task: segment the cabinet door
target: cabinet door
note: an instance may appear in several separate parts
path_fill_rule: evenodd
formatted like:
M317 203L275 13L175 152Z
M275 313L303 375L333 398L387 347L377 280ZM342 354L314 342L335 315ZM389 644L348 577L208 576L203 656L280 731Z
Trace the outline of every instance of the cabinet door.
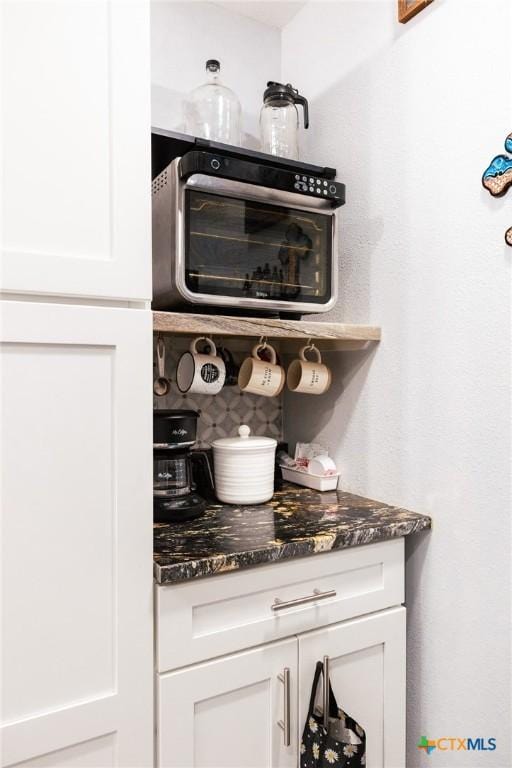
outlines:
M346 711L365 729L367 738L366 753L366 768L403 768L405 764L405 608L397 608L312 632L299 637L299 730L304 727L316 662L328 655L330 660L330 679L339 707ZM321 690L317 701L321 704Z
M296 768L297 762L297 639L290 640L259 647L252 650L160 676L158 682L159 713L158 728L158 752L160 768ZM277 724L285 719L285 684L280 678L285 668L289 669L289 689L290 745L285 745L284 730Z
M151 317L148 311L0 301L2 393L1 468L2 508L2 764L36 766L143 767L152 765L152 670Z
M150 209L149 10L147 0L6 0L2 4L2 153L3 165L2 290L11 292L121 299L151 299Z

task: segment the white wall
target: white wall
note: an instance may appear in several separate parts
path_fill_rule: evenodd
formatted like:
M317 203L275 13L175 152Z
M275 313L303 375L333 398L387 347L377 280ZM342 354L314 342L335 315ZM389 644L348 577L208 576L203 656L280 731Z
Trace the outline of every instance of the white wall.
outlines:
M512 129L512 12L509 0L437 0L406 26L396 23L396 1L362 2L310 2L282 32L282 73L311 100L308 158L335 165L347 186L347 205L341 212L341 299L329 319L382 324L383 340L374 352L329 356L337 374L332 394L305 409L301 396L287 396L286 437L305 440L320 437L329 443L343 470L343 486L351 490L433 515L434 532L408 542L408 766L510 766L510 511L510 449L511 249L504 244L503 233L512 223L512 193L501 200L491 199L479 184L482 172ZM496 752L422 755L415 747L419 736L494 736L499 740Z
M152 125L167 129L184 130L182 112L183 97L191 90L206 81L205 63L208 58L217 58L221 63L221 78L223 83L234 90L242 104L244 145L253 148L259 147L259 113L267 80L279 80L281 66L280 31L276 28L242 16L208 2L166 2L162 0L152 0L151 7L152 94Z

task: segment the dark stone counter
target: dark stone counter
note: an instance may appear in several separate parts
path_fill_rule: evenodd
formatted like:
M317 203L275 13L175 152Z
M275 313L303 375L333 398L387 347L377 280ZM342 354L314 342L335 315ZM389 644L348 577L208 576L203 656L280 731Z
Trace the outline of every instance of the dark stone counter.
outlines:
M210 505L203 516L187 523L154 524L154 564L156 581L161 584L174 583L190 579L223 573L290 558L301 557L408 535L431 527L431 517L341 491L321 492L286 483L267 504L252 506L235 506L218 503Z

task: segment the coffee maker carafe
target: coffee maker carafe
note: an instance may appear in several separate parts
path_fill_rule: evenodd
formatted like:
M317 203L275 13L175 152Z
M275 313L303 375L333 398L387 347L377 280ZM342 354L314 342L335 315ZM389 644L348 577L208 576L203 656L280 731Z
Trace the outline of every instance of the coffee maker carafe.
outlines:
M179 522L193 519L201 515L207 507L207 501L196 492L196 485L199 479L201 487L211 491L213 485L212 474L207 454L203 451L191 450L195 442L198 413L194 411L174 410L154 410L154 472L153 489L155 522Z

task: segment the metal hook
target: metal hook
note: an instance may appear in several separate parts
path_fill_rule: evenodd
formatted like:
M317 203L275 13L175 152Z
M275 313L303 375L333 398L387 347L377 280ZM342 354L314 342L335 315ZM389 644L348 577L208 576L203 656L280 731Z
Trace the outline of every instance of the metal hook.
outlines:
M267 345L267 337L265 336L260 336L259 343L258 341L258 346L260 346L264 349L266 349Z

